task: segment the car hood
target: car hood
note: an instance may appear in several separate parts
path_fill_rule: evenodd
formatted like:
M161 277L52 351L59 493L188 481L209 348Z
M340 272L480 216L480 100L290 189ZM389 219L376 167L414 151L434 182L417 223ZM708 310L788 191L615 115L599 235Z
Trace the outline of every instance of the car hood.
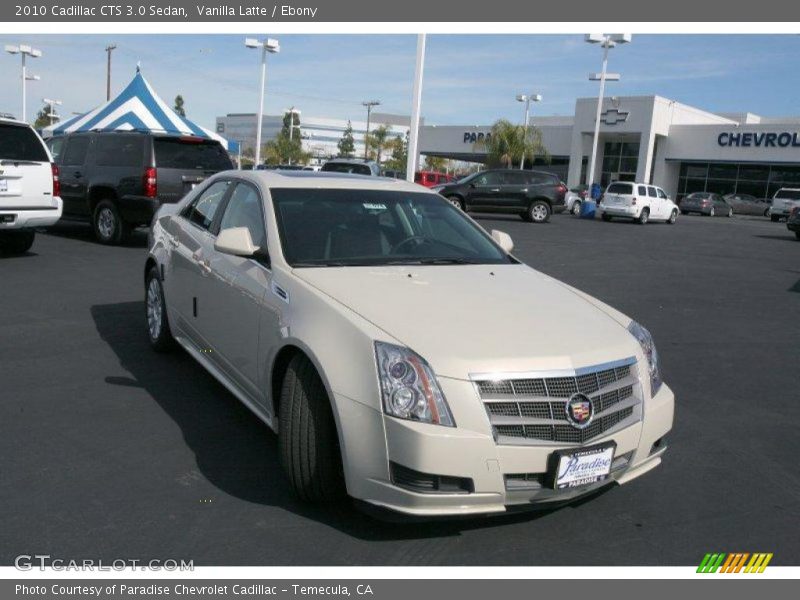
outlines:
M639 345L622 324L599 306L565 285L524 265L455 265L450 266L307 268L295 269L295 275L347 307L426 359L438 375L462 379L481 373L514 372L579 368L634 356Z

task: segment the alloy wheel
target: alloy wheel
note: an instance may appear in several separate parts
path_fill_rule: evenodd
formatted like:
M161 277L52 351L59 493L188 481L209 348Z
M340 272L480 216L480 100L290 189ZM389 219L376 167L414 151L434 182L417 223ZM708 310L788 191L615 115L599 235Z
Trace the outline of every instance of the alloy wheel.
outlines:
M163 306L159 280L152 278L149 283L147 293L147 313L148 329L152 340L157 340L161 333L163 310Z

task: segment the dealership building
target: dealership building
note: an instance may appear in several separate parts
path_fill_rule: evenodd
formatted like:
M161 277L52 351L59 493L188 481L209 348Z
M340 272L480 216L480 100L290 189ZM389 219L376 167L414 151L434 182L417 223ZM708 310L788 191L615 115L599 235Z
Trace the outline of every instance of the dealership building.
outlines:
M648 182L663 187L674 199L695 191L751 194L757 197L771 197L779 187L800 187L800 117L764 117L750 113L715 113L657 96L606 97L601 108L600 131L594 180L606 185L615 180ZM550 155L550 161L538 161L534 168L558 172L571 188L585 182L588 159L591 152L598 98L577 99L573 116L544 116L531 118L531 123L541 131L543 142ZM480 140L490 134L491 126L428 126L420 128L420 150L422 154L481 163L486 159L485 149Z

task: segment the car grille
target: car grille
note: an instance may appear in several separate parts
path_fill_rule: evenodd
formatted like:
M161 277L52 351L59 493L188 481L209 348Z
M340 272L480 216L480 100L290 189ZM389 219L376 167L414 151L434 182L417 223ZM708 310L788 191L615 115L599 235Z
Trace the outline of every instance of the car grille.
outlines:
M600 436L627 426L641 419L641 391L634 357L613 365L582 369L573 375L565 376L518 377L479 379L475 382L491 423L497 443L515 445L553 443L580 445ZM576 428L567 420L566 403L576 392L590 397L594 406L593 422L583 429Z

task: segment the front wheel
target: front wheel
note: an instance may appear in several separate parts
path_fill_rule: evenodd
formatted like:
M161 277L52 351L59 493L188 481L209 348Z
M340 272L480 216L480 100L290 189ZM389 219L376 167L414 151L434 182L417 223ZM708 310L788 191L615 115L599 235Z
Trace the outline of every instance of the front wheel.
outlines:
M466 212L466 207L464 201L460 198L456 196L452 196L447 198L448 202L449 202L454 206L464 212Z
M15 255L26 253L32 246L35 238L35 232L25 230L21 231L17 230L15 231L8 231L0 232L0 252Z
M714 208L712 207L709 212L708 216L711 217L715 217L715 215L716 213Z
M289 364L283 381L279 409L279 446L282 466L296 494L303 500L315 503L329 503L344 497L345 489L341 456L336 428L329 399L322 381L313 364L304 356L298 355L293 358Z
M571 211L571 213L575 216L579 216L581 213L581 201L577 200L573 203L573 205Z
M158 352L163 352L172 348L174 344L174 339L171 332L168 320L163 290L158 270L155 266L148 271L145 282L145 310L148 335L151 346Z
M542 201L534 201L527 210L524 216L525 220L534 223L545 223L549 221L551 214L551 209L549 203Z
M670 215L669 220L668 218L667 223L671 225L676 223L678 212L675 210L673 210Z
M123 243L127 238L131 230L130 226L122 220L121 216L115 204L109 200L103 200L97 204L93 214L93 225L95 236L100 243L108 245L115 245Z
M649 209L645 208L643 208L639 216L636 220L637 223L642 225L646 224L649 220Z

